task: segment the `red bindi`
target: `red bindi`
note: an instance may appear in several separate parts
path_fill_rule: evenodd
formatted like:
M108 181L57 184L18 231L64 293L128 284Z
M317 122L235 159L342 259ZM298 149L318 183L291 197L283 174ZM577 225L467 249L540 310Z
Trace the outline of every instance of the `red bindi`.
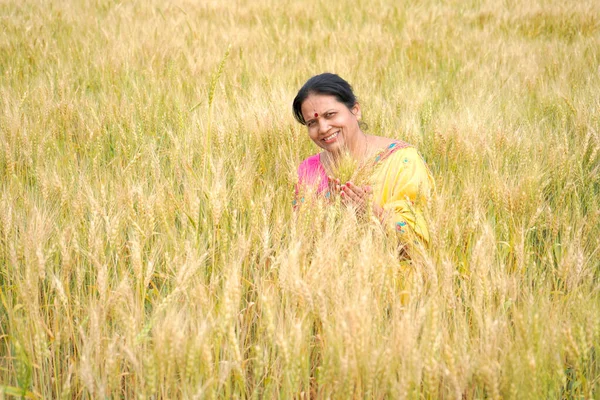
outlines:
M318 113L315 113L314 116L316 119L318 117Z

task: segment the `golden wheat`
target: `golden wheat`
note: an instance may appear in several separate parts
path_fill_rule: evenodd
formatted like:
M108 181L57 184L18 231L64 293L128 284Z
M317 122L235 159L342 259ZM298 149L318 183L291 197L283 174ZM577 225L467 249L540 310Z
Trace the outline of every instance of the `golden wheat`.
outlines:
M59 2L0 1L0 314L0 398L599 398L600 298L600 164L599 71L600 7L595 1L447 2L342 1L330 4L266 0L229 2L74 0ZM292 207L297 164L317 150L291 114L291 100L308 77L326 71L338 73L354 85L369 132L415 144L436 177L436 191L427 208L432 248L407 263L399 261L397 245L375 222L359 220L350 210L307 196L297 212ZM332 176L361 184L368 167L345 156L331 161Z

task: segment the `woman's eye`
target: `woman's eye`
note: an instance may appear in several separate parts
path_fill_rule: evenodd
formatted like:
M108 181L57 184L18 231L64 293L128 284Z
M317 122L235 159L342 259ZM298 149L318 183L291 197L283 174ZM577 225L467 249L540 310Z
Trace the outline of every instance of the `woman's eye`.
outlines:
M331 113L326 113L325 116L326 118L330 118L334 116L335 114L335 112L329 112Z

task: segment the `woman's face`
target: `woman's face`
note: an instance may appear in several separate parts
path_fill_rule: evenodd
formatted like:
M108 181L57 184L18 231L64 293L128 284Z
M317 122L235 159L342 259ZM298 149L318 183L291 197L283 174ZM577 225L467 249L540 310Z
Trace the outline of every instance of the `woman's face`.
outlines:
M357 102L350 110L333 95L310 94L302 104L301 109L308 131L309 137L320 147L329 152L335 152L353 147L354 142L361 132L358 123L360 116L360 108Z

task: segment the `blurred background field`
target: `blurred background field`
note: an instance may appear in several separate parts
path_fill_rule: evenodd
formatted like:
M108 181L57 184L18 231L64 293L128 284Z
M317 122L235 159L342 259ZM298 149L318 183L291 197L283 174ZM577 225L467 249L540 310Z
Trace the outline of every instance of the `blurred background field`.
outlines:
M594 0L474 1L223 1L1 0L0 9L0 398L337 398L482 399L600 398L600 3ZM434 173L437 186L427 214L432 236L431 248L408 265L399 263L393 246L377 226L355 220L348 213L310 203L295 215L291 207L298 162L317 151L303 128L292 119L291 104L297 90L311 75L327 71L337 73L354 85L370 132L415 143Z

